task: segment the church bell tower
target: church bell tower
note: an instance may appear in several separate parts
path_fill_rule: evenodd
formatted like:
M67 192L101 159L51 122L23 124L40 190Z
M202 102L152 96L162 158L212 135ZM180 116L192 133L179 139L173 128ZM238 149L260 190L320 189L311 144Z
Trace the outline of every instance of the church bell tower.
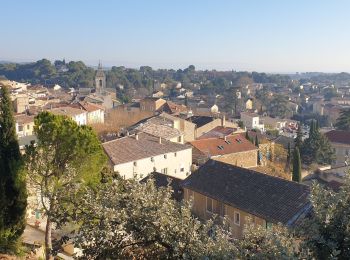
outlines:
M100 61L98 67L95 77L95 85L96 93L98 93L102 94L104 91L106 87L106 77L103 71L102 66Z

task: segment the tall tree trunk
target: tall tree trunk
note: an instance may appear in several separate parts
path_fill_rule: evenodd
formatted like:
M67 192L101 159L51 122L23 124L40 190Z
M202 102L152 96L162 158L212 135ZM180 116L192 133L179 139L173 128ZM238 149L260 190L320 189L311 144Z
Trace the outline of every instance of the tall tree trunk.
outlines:
M52 252L52 239L51 235L52 229L52 223L50 218L48 215L47 220L45 234L45 246L46 260L50 260L53 259Z

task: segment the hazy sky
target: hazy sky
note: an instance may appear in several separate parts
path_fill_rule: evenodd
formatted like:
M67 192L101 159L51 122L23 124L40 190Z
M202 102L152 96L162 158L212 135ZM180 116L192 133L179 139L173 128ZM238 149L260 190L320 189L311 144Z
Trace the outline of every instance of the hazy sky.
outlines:
M44 57L52 60L66 58L66 60L82 60L90 65L96 65L100 59L104 65L123 65L129 67L137 67L141 65L149 65L156 68L183 68L191 64L202 69L252 70L270 72L323 71L339 72L344 71L350 72L350 1L346 0L255 0L232 0L228 1L220 0L138 0L109 1L105 0L41 0L2 0L0 10L0 60L33 61Z

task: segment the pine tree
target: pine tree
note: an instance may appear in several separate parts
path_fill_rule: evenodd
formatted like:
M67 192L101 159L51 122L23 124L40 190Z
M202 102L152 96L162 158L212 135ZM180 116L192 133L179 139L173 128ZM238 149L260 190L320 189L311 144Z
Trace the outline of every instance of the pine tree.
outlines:
M341 130L350 131L350 109L346 109L342 111L341 111L340 115L337 120L335 126L338 130Z
M295 140L295 146L299 148L300 149L301 149L302 143L302 138L303 134L302 133L301 122L298 126L296 139Z
M13 250L17 240L23 232L25 227L25 214L27 202L26 188L23 173L22 160L16 135L15 124L12 109L12 103L9 95L8 88L4 86L0 86L0 252L7 252Z
M300 157L299 148L297 147L295 147L293 157L293 167L292 176L292 180L296 182L301 182L301 161Z
M316 163L321 164L330 164L334 157L334 153L332 149L328 139L319 131L318 124L316 120L311 121L309 137L304 142L302 147L301 152L303 160L306 164Z

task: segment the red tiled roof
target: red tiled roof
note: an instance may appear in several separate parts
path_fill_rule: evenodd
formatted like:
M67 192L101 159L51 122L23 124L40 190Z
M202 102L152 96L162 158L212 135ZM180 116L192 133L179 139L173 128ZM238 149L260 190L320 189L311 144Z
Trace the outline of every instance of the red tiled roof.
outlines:
M203 153L208 154L208 152L211 156L220 155L224 155L228 154L241 152L255 150L258 148L249 141L241 134L236 134L234 135L226 136L226 142L224 138L213 138L203 139L197 140L190 142L191 145Z
M338 143L350 145L350 131L333 130L326 133L325 132L326 137L330 140L328 141Z

